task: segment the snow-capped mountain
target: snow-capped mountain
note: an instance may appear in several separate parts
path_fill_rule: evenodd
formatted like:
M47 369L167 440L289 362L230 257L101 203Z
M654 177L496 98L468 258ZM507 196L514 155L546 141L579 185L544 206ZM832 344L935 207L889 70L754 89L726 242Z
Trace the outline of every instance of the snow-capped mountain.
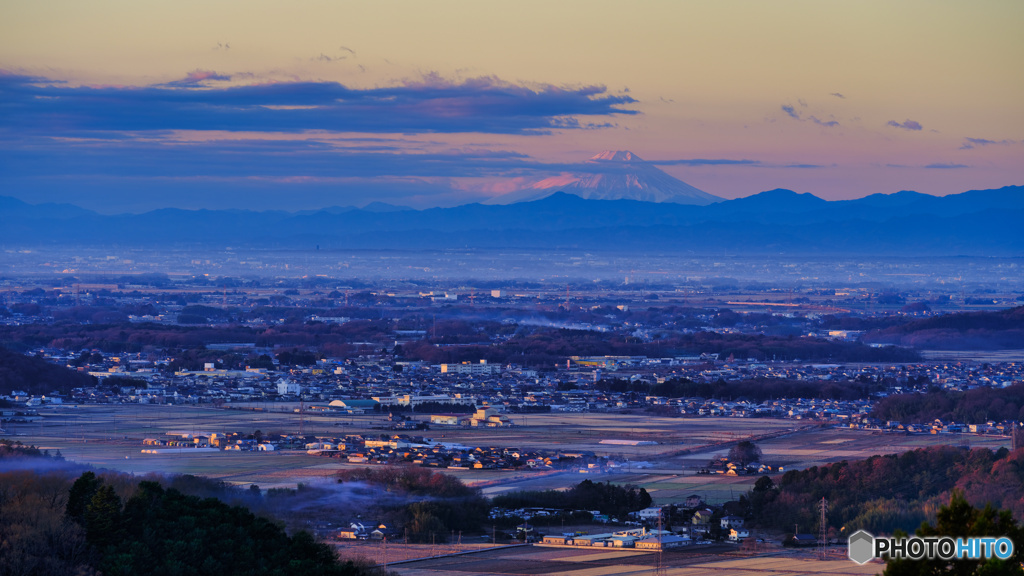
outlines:
M649 202L664 202L695 205L707 205L724 199L700 190L668 174L628 151L604 151L587 160L580 171L562 174L538 181L522 189L493 198L487 204L508 204L542 199L556 192L566 192L586 199L615 200L625 199Z

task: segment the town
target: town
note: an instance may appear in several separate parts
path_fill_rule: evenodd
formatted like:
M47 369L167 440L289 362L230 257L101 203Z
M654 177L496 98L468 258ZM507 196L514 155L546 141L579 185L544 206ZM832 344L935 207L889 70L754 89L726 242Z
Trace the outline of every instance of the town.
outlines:
M27 278L6 281L0 320L6 362L30 370L32 379L9 378L0 390L0 425L7 440L34 445L73 461L142 475L166 471L202 475L267 495L320 493L327 474L409 467L452 476L488 498L484 523L450 523L451 534L424 533L421 524L386 507L330 508L302 520L302 526L347 554L362 554L377 542L406 543L409 555L426 541L463 542L454 532L466 527L468 541L521 542L566 549L747 551L767 546L822 547L838 537L778 528L778 521L754 521L748 500L776 491L781 478L858 458L953 446L997 450L1016 446L1020 421L1012 407L1024 378L1024 364L1012 352L921 350L893 344L894 329L956 313L997 314L1020 301L1016 293L939 293L934 287L826 287L810 284L797 288L652 285L587 288L542 283L471 291L449 283L347 287L335 280L282 280L271 286L229 278L138 276L102 281L49 283ZM586 501L555 504L528 494L577 490L581 481L643 492L628 506L587 506ZM926 414L900 408L908 398L987 394L976 409ZM750 445L757 451L745 458L736 451Z

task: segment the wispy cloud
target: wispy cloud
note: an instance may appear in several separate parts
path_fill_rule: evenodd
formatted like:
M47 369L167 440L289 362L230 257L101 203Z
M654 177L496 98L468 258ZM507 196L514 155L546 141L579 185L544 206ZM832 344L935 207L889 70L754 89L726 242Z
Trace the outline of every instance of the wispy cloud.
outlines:
M845 99L846 97L842 93L836 92L832 92L834 93L830 93L830 95L841 99Z
M213 71L203 70L197 69L187 74L185 78L161 84L158 86L170 88L192 88L201 87L212 82L226 82L231 80L231 76L227 75L219 74Z
M782 111L792 118L798 120L802 120L798 112L796 111L794 106L790 105L782 105L781 107Z
M786 168L807 169L816 169L828 167L824 165L812 164L787 164L778 167Z
M310 58L311 61L322 62L334 62L341 61L347 59L347 56L330 56L323 53L318 54L320 55Z
M914 131L918 131L922 130L922 126L919 122L912 120L908 119L901 123L893 120L888 121L886 124L887 126L909 130Z
M648 163L653 165L668 166L678 165L689 166L727 166L731 165L738 166L750 166L762 164L756 160L742 159L676 159L672 160L660 160L648 161Z
M72 133L82 130L134 131L195 130L291 132L318 130L342 132L409 133L471 133L526 134L607 126L605 122L581 122L578 117L631 115L639 112L622 107L637 102L630 96L608 94L604 86L561 87L547 84L524 86L488 76L455 81L434 74L389 87L358 89L334 82L284 82L227 87L211 82L230 79L213 71L195 71L179 81L140 87L69 87L46 79L0 73L0 128L47 133Z
M1017 144L1018 141L1006 139L996 141L994 140L979 138L969 138L968 136L960 147L961 150L968 150L977 147L983 147L993 145L1008 145Z
M827 120L823 120L814 115L804 118L799 110L793 105L783 104L780 109L789 117L802 122L808 121L823 127L835 127L841 124L834 119ZM801 109L806 109L809 105L803 100L799 98L798 103Z
M958 169L969 168L969 166L964 164L952 163L934 163L923 166L928 169Z
M499 150L433 150L419 142L400 139L385 142L294 140L215 140L171 143L160 141L54 142L44 137L29 142L11 143L0 146L0 168L5 176L13 178L39 175L72 177L106 173L115 177L184 178L199 177L230 178L289 178L298 177L321 178L433 177L444 178L467 177L490 177L544 169L544 165L516 152Z
M0 142L0 173L9 178L29 178L40 175L71 178L102 174L114 177L153 178L370 178L390 177L413 178L480 178L545 177L565 173L611 174L635 170L630 164L614 162L542 162L516 151L475 148L455 148L439 143L409 138L344 138L311 135L298 139L238 139L226 138L198 141L163 139L100 138L55 140L45 137ZM817 168L813 165L775 165L752 159L706 158L656 160L645 163L656 166L724 166L762 168Z

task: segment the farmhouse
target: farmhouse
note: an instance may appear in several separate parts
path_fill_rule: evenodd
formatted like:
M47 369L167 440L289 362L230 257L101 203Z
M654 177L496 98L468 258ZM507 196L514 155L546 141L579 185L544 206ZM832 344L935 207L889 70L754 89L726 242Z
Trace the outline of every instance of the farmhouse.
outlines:
M451 426L459 426L469 420L469 417L463 414L444 413L446 414L432 414L430 417L430 424L434 425Z
M496 409L492 408L484 408L476 411L469 421L471 426L476 427L499 427L512 425L510 418L503 414L498 413Z

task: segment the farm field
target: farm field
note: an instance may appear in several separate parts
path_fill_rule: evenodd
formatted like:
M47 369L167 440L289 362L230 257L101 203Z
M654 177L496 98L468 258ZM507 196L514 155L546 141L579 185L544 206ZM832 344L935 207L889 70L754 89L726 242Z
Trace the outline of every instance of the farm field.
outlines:
M486 575L555 574L563 576L629 576L655 573L659 562L658 553L634 550L584 549L562 547L522 546L483 551L478 553L421 560L389 565L387 569L403 576L464 576L468 574ZM860 566L847 559L819 560L807 551L778 550L767 555L749 556L737 550L719 546L715 548L668 550L661 557L662 574L670 576L710 576L723 573L734 574L756 574L772 576L789 576L803 574L822 574L860 576L874 575L882 570L882 564L872 563Z
M784 420L716 418L688 419L651 417L633 414L555 414L515 416L518 426L504 429L439 429L409 433L467 445L567 451L591 451L622 464L613 471L583 474L573 471L446 470L489 496L513 490L564 489L585 478L644 486L658 504L677 501L681 496L698 493L709 502L723 502L748 490L757 477L696 474L714 457L726 454L733 442L752 437L763 450L765 463L792 469L940 444L982 446L993 449L1009 444L1006 437L965 435L913 435L820 427L812 423ZM339 469L363 466L294 451L262 452L201 451L177 453L141 454L143 438L165 438L169 432L205 433L234 431L295 434L301 429L307 434L338 436L349 434L391 434L386 417L309 414L302 416L292 411L296 406L280 404L269 410L222 409L194 406L104 405L47 407L40 410L40 421L7 425L8 438L62 453L68 460L137 474L160 473L196 474L239 484L256 484L266 488L325 481ZM659 444L637 446L600 444L601 439L655 441Z

